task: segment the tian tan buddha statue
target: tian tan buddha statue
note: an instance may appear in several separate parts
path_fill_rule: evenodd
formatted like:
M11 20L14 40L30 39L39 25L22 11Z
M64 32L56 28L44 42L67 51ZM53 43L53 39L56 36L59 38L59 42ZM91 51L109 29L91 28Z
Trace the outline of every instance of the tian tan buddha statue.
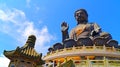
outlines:
M76 41L80 39L82 40L88 38L86 39L91 39L89 40L94 41L96 38L97 40L101 39L99 40L104 39L104 42L106 39L106 42L112 39L111 35L109 33L105 32L102 31L98 24L94 23L88 23L88 14L86 10L84 9L80 9L76 11L75 10L74 16L77 22L77 26L70 31L70 34L68 34L68 29L69 27L67 23L65 22L64 21L61 25L62 37L62 42L66 41L67 40L72 39Z
M117 41L112 39L111 35L109 33L105 32L102 31L98 24L91 22L93 23L88 23L88 14L86 10L84 9L80 9L76 11L75 10L74 16L77 22L77 26L70 31L70 35L68 32L68 29L69 27L67 23L65 22L64 21L61 25L62 39L62 43L56 43L52 45L54 46L51 46L48 50L49 52L48 53L61 49L68 48L69 51L69 48L72 49L70 48L75 47L80 48L86 46L84 47L88 46L86 47L93 46L98 46L109 47L120 48L120 46L119 46ZM103 57L97 57L96 56L96 60L98 58L98 59ZM82 59L86 58L84 56L83 55ZM67 55L66 53L65 55Z

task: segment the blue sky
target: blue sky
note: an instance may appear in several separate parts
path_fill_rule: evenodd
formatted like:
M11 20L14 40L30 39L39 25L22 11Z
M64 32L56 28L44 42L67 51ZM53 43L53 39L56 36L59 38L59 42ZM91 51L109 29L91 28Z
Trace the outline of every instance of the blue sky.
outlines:
M12 50L16 49L17 46L21 46L20 47L24 45L29 35L32 34L36 35L37 39L36 43L35 48L38 53L41 53L46 54L47 50L47 48L56 43L57 42L61 42L61 35L60 24L64 21L66 21L69 25L69 32L75 25L76 27L76 21L74 17L74 12L78 9L82 8L86 9L89 15L89 22L95 22L98 24L99 24L103 31L108 32L112 35L113 39L118 41L119 43L120 41L120 35L119 31L120 27L120 7L119 3L120 4L119 0L73 0L75 1L71 0L0 0L0 45L0 67L8 67L2 64L7 63L8 63L8 59L6 59L3 55L3 51L6 50ZM2 61L5 60L5 62Z

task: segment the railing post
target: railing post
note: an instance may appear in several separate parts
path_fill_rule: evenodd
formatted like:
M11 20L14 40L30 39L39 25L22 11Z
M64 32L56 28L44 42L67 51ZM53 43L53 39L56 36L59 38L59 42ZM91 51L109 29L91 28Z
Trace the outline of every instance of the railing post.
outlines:
M116 50L114 46L112 46L113 52L117 51Z
M90 64L89 56L87 56L87 67L91 67L91 62Z
M110 67L108 65L108 61L104 55L104 67Z
M103 45L103 50L106 51L106 47L107 46Z
M86 46L84 44L83 46L83 50L86 50Z
M93 48L95 51L96 49L96 47L94 43Z

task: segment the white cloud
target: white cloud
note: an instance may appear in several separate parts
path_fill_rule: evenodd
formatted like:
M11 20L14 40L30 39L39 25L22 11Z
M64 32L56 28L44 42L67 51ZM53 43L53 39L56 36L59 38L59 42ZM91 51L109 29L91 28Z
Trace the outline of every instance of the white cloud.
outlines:
M20 19L24 20L25 19L25 15L23 11L15 9L9 10L10 9L2 10L1 8L0 13L0 18L2 21L6 21L7 23L7 21L13 23L17 23L15 22L22 20Z
M40 29L39 30L36 26L35 28L34 22L30 21L28 21L26 16L24 12L20 10L16 9L10 9L4 10L0 9L0 28L1 26L0 31L1 32L5 33L13 37L20 42L22 42L23 45L22 45L23 46L24 45L26 40L29 35L33 34L37 37L36 46L35 46L37 51L41 52L45 52L49 46L46 44L51 43L49 42L55 38L48 32L48 30L47 26L44 26ZM15 47L20 46L21 46L21 45L15 45L17 46Z
M6 58L6 57L1 54L0 57L0 67L8 67L10 60Z

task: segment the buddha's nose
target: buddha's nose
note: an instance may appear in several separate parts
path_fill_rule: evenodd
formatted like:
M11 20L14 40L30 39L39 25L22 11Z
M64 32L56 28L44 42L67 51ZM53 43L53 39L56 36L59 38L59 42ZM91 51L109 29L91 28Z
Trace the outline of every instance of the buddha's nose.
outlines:
M81 14L78 14L78 17L81 17Z
M80 14L79 12L78 17Z

